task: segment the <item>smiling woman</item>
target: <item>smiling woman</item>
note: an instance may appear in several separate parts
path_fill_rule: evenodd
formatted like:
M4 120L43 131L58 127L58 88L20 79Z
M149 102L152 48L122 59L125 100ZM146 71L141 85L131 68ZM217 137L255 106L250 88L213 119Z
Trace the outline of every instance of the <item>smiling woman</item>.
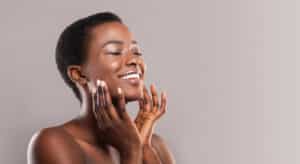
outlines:
M29 144L27 158L29 164L84 164L91 163L108 164L112 163L133 164L149 163L150 164L168 164L175 163L171 153L161 137L153 133L153 129L156 122L166 112L166 95L164 92L159 96L153 84L150 87L151 95L147 90L144 84L145 66L140 49L137 42L128 28L117 15L108 12L92 15L74 22L65 29L59 38L56 50L56 62L63 79L66 83L73 91L81 104L81 110L79 115L75 118L66 122L61 125L45 128L34 134ZM126 102L139 101L139 111L134 121L130 118L126 110Z

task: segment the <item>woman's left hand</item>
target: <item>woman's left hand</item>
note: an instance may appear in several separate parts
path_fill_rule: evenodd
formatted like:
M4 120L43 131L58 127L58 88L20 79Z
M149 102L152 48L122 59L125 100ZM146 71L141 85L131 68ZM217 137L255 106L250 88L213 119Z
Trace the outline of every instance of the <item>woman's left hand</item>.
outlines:
M140 133L142 139L142 143L145 145L151 145L151 141L153 132L154 126L156 122L166 111L166 96L165 92L161 92L161 101L159 104L159 100L157 92L153 84L150 87L152 98L152 100L145 86L143 92L144 95L142 100L139 101L139 111L135 120L135 123Z

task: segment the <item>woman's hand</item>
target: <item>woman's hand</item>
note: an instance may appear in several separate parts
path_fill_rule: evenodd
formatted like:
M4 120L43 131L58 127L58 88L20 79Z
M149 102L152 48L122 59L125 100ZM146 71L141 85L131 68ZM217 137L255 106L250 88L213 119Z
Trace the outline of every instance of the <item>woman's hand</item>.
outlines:
M125 108L125 99L123 91L118 87L118 92L119 96L118 99L118 103L116 107L112 104L112 100L107 86L104 81L97 82L97 89L96 93L94 93L93 97L94 105L93 110L97 123L100 134L101 139L105 143L113 146L123 154L126 156L133 150L140 150L142 146L141 137L134 123L130 118Z
M166 111L166 96L165 92L161 92L161 103L160 105L159 100L157 92L153 84L150 87L152 98L152 100L145 86L143 92L144 95L142 100L139 101L139 111L135 120L135 123L140 133L143 146L144 145L151 145L151 141L153 132L154 126L156 122Z

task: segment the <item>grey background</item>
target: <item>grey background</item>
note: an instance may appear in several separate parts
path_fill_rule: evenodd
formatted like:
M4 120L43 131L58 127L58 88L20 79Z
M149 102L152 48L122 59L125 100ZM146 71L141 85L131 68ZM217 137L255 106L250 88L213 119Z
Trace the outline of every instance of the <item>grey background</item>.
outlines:
M54 50L58 36L64 27L74 20L101 11L114 11L122 17L141 44L148 67L147 84L154 83L168 92L168 112L160 121L156 130L163 136L174 153L177 163L196 164L295 164L300 162L300 122L299 101L300 95L299 55L299 26L300 6L296 0L192 0L178 1L171 0L155 1L102 1L98 0L82 1L51 0L45 1L0 1L0 15L1 25L0 29L1 79L0 97L1 104L0 127L0 163L26 163L26 151L29 140L33 133L42 128L59 124L76 116L79 111L79 104L69 89L65 86L56 69L54 58ZM136 104L131 104L130 108L133 113Z

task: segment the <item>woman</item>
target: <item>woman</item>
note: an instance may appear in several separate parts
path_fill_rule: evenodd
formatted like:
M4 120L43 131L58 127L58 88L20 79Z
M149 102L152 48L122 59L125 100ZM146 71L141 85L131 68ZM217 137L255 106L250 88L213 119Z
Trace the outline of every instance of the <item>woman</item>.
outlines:
M125 24L123 24L120 18L114 14L109 12L95 14L79 20L68 26L61 35L58 42L56 50L56 62L59 70L65 82L73 91L81 104L81 111L79 116L61 125L43 129L35 134L31 140L28 149L28 163L33 164L84 164L91 163L108 164L112 163L131 164L139 164L143 163L156 164L168 164L175 163L173 157L162 139L157 135L153 134L153 129L158 119L162 116L166 109L166 96L164 92L159 96L153 84L151 85L149 94L144 84L144 79L145 67L138 44L135 40ZM137 116L133 122L126 111L126 103L132 101L139 101L139 111Z

